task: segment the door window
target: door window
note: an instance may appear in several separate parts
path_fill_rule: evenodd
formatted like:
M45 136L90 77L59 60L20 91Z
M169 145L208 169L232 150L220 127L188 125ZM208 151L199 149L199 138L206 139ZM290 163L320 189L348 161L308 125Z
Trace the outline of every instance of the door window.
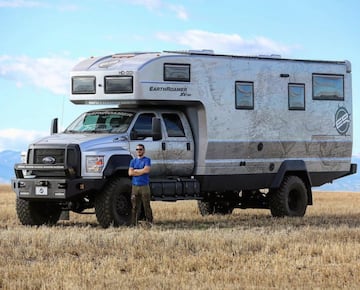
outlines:
M165 125L167 132L168 137L185 137L185 134L183 126L179 116L177 114L167 113L162 114L162 115Z
M138 117L131 132L131 139L140 139L138 140L144 139L147 137L152 137L152 118L156 116L152 113L143 113Z

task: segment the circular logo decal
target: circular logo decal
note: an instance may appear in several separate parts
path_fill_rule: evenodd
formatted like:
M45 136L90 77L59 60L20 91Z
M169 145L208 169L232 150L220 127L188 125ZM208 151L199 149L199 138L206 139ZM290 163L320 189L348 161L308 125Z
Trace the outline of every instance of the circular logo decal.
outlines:
M350 127L350 115L345 107L339 107L335 115L335 127L339 134L341 135L345 135L349 129Z

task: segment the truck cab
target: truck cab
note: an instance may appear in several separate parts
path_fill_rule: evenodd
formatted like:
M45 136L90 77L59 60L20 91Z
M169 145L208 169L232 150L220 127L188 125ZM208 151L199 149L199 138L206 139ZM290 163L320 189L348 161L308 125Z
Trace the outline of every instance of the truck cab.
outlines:
M108 151L105 151L96 157L102 165L107 164L110 158L113 157L113 150L118 153L121 147L123 151L122 156L127 156L130 158L135 151L135 147L140 142L145 145L147 156L152 159L152 165L151 176L158 176L172 175L183 176L191 176L194 166L194 143L190 126L184 113L180 111L170 110L161 110L154 108L138 108L136 110L127 110L116 108L111 109L91 111L83 114L70 125L64 132L64 134L83 135L97 137L97 142L105 142L100 145L96 143L96 146L106 147ZM88 143L80 146L82 150L84 158L88 158L86 155L91 150L97 151L90 140ZM174 162L180 159L182 164L176 164L176 172L175 174ZM103 175L102 168L98 168L99 176ZM59 134L56 138L62 139L64 137ZM85 168L84 174L87 174L89 168ZM153 128L157 122L158 129ZM122 164L126 167L130 164ZM115 163L114 159L111 164ZM104 139L99 137L104 136Z
M182 177L187 178L193 174L194 166L194 142L191 129L186 116L182 111L169 109L162 109L147 107L133 109L127 109L111 108L94 110L84 113L74 121L61 133L40 139L30 146L27 156L27 164L20 164L16 166L16 175L23 180L15 185L22 200L26 200L25 204L37 204L37 208L43 206L58 214L63 210L72 210L80 212L94 205L94 192L101 190L109 180L117 178L127 178L127 172L130 161L134 156L136 146L140 143L146 147L146 156L152 159L151 177L154 181L153 200L174 200L175 195L187 199L181 185L196 181L178 181ZM164 179L168 180L173 176L177 178L167 182L173 189L168 190L157 187ZM32 224L37 222L26 216L23 222ZM50 199L58 203L45 202ZM128 223L127 216L122 223ZM18 208L22 202L18 200ZM175 191L180 186L181 190Z

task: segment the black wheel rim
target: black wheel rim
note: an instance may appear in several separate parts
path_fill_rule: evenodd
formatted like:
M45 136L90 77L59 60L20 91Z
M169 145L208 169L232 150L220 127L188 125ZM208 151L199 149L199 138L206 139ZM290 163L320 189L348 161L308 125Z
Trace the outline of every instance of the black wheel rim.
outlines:
M296 211L298 209L299 203L299 194L297 190L292 190L289 192L288 201L288 205L290 210L292 211Z
M116 199L115 204L115 209L116 213L120 216L125 216L129 215L130 208L130 204L128 200L123 194L119 194Z

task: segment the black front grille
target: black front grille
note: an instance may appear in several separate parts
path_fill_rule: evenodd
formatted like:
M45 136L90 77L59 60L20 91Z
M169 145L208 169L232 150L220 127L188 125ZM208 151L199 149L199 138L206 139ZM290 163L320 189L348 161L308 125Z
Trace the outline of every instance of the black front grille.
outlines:
M80 147L75 144L60 145L55 145L47 147L41 144L42 145L34 145L29 148L28 152L28 156L27 163L30 164L58 165L63 165L65 169L59 170L47 170L46 168L42 169L33 170L32 174L38 177L65 177L67 176L72 178L81 176L81 156ZM49 164L49 160L55 160L55 161Z
M65 163L65 149L54 149L49 148L45 149L34 149L34 164L42 164L44 163L43 159L46 157L51 157L55 159L54 165L55 164L60 165L64 165Z

